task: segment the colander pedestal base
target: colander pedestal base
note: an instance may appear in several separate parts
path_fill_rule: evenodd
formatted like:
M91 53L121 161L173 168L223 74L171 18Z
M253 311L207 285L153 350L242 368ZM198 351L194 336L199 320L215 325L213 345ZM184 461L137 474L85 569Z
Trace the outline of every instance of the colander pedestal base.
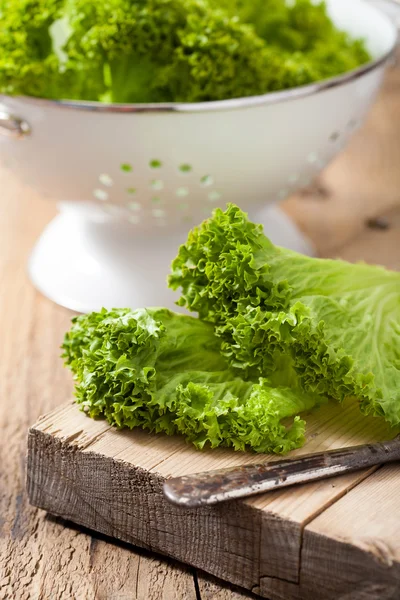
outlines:
M58 304L78 312L88 312L104 308L123 307L164 306L179 311L175 304L178 295L167 288L166 280L172 259L176 256L179 245L186 240L187 231L168 235L155 231L153 236L138 236L131 224L117 223L97 223L83 219L81 215L70 212L61 212L47 227L38 241L31 255L29 266L29 275L34 285L46 296ZM312 249L291 221L276 207L267 207L251 217L265 226L266 234L276 243L307 254L312 254Z

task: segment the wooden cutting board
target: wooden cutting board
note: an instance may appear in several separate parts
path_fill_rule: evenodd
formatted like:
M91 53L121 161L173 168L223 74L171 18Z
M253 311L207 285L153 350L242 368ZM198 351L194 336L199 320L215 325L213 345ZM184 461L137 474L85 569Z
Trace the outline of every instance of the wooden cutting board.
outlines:
M257 461L260 457L223 450L198 453L180 439L149 435L143 432L117 432L102 421L91 421L70 402L40 419L29 431L27 479L30 501L45 510L105 534L168 555L273 600L398 600L400 596L400 465L387 466L221 506L190 511L167 504L160 491L164 477ZM398 270L400 263L400 103L400 68L391 69L384 92L372 112L368 125L353 141L349 149L324 174L314 187L286 202L285 209L309 235L321 255L379 263ZM20 462L15 441L24 429L15 425L17 417L22 424L41 408L53 406L57 390L64 390L54 357L66 322L65 312L35 296L36 309L21 310L34 294L15 269L17 250L6 254L12 226L7 225L0 239L3 277L13 281L12 295L1 311L4 357L0 364L6 381L8 367L14 374L4 399L15 404L15 411L0 411L6 478L0 470L0 501ZM32 517L25 536L21 536L27 506L24 513L18 508L12 531L12 545L19 559L2 571L14 582L8 589L18 591L25 576L36 590L36 566L28 577L25 565L36 564L32 548L49 562L39 569L42 595L25 597L59 598L53 589L64 589L77 579L77 571L63 557L79 548L79 558L84 554L78 543L74 545L66 533L62 540L59 525ZM395 435L378 419L360 418L357 407L350 404L344 407L330 406L308 417L308 442L302 453L386 439ZM115 600L121 585L134 598L132 574L121 583L123 574L110 557L121 557L117 548L103 544L93 569L79 563L79 591L94 579L113 592L100 597ZM30 198L18 192L10 196L5 223L14 223L15 249L31 247L32 216L21 218L28 213ZM217 587L209 588L199 574L196 595L203 598L234 598ZM28 368L19 353L26 345L35 366ZM44 538L50 527L53 536L47 545L36 541L38 530ZM76 591L67 598L93 598ZM50 367L58 373L51 388ZM20 508L23 496L21 491L14 502ZM59 554L49 546L60 543ZM177 598L190 597L180 589ZM13 461L6 470L10 453ZM21 597L11 591L8 597ZM166 592L165 600L175 597Z
M167 477L260 461L260 455L222 450L199 452L179 438L148 434L142 431L118 431L101 420L92 420L80 411L74 403L69 403L39 420L30 430L27 473L29 498L32 504L71 521L132 544L165 554L273 600L358 598L361 589L369 599L368 591L377 587L382 590L381 598L398 598L400 587L400 474L398 465L366 470L353 474L217 506L191 510L172 506L162 496L162 482ZM344 408L334 405L322 408L308 418L308 443L298 454L388 439L395 435L381 419L361 418L356 403L348 403Z

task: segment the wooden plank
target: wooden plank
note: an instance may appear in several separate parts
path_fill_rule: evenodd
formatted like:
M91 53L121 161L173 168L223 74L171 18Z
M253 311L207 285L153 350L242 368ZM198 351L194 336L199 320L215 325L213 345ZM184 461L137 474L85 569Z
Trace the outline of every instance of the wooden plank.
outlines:
M163 452L163 442L171 442L163 436L150 436L138 431L131 432L131 445L137 452L138 466L123 460L120 452L117 459L93 452L87 444L87 436L84 437L85 448L81 452L79 448L79 437L88 418L71 406L70 421L76 422L76 435L71 434L72 426L68 426L67 436L57 423L57 434L49 431L48 420L41 422L41 430L30 433L30 451L28 459L28 475L33 474L29 486L33 503L54 513L111 536L173 556L189 564L195 564L201 568L208 566L203 560L215 563L214 573L219 577L229 579L227 569L233 569L238 578L238 583L244 581L250 587L257 576L250 570L257 568L258 545L255 541L259 535L260 526L256 519L250 521L247 516L249 510L245 505L236 507L231 513L220 518L219 511L212 513L207 509L191 515L184 522L180 517L183 511L164 502L161 489L163 479L159 474L146 471L140 458L141 443L149 439L148 452L143 464L156 464ZM244 550L229 548L230 532L236 531L237 520L243 520L242 534L247 533L242 545L255 555L247 556ZM175 440L183 446L182 440ZM212 537L206 535L212 532Z
M259 585L253 588L253 593L254 593L272 600L300 600L300 588L298 584L277 578L269 577L261 577L260 580Z
M72 600L110 600L157 600L196 600L196 592L192 573L182 566L140 553L133 549L117 545L70 527L66 523L49 518L44 518L41 514L40 525L32 534L32 543L20 546L22 553L14 557L11 551L8 556L13 559L13 570L18 570L18 581L13 579L14 575L10 567L8 578L3 579L0 589L0 599L45 600L53 599ZM3 556L7 556L5 547ZM16 594L10 595L10 589ZM21 564L17 563L19 557Z
M28 461L28 487L31 502L47 511L105 534L170 556L249 590L259 587L262 595L270 580L278 579L298 584L302 530L306 524L365 477L371 471L366 471L266 495L247 500L193 511L170 505L162 496L162 483L166 477L214 468L260 461L260 456L221 449L199 452L179 438L148 434L139 430L119 432L100 420L91 420L72 403L41 419L30 431ZM381 419L360 418L358 406L350 402L343 407L332 404L309 416L308 433L311 441L297 454L391 438L394 434Z
M198 590L201 600L250 600L255 597L239 589L225 588L221 587L218 581L208 576L198 574Z
M400 466L392 464L381 468L353 490L325 511L308 525L305 530L302 553L301 578L301 587L304 592L304 598L315 600L334 600L338 598L352 600L397 600L400 595Z
M333 480L311 483L294 489L289 489L256 497L246 503L263 510L261 541L261 578L264 578L264 588L278 579L298 583L300 564L300 552L303 528L309 521L361 481L370 471L361 471L354 474L338 477ZM394 433L382 422L379 426L376 419L360 419L358 407L349 401L342 407L335 405L325 407L308 418L308 434L310 438L305 448L292 453L293 456L307 452L314 452L365 443L372 440L377 436L381 439L392 437ZM296 591L291 588L292 594Z

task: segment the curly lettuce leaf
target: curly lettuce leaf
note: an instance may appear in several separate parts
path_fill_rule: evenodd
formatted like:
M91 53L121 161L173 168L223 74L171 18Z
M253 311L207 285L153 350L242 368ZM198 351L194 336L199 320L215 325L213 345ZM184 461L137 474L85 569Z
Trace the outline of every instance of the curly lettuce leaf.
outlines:
M11 94L24 93L34 95L39 95L43 93L42 80L53 82L58 70L57 60L52 51L52 41L50 33L50 25L59 18L63 0L0 0L0 88L2 93Z
M129 0L113 0L103 3L92 0L73 0L70 21L72 33L66 45L66 51L71 60L71 64L85 64L88 60L100 68L104 64L106 85L108 89L107 100L115 102L197 102L255 95L284 86L291 87L311 82L314 76L312 69L302 64L301 60L289 62L275 50L269 49L250 27L204 0L145 0L133 2Z
M253 0L247 3L204 0L77 0L0 0L0 92L5 94L35 96L54 99L76 99L109 102L201 102L256 95L303 85L350 70L368 61L370 57L362 41L352 40L333 26L322 3L315 5L309 0L299 0L287 4L282 0Z
M342 402L346 397L356 397L363 413L383 416L392 425L400 424L400 274L380 267L348 263L343 261L309 258L273 245L263 234L262 227L249 222L246 215L236 206L230 205L225 212L216 209L212 218L193 230L173 263L170 285L173 289L182 288L179 304L199 314L200 318L214 324L216 334L221 340L221 350L231 366L242 371L245 377L266 376L274 383L279 383L282 372L307 393L325 395Z
M281 55L285 55L288 60L294 60L300 67L300 61L306 69L312 71L314 80L329 78L353 69L367 62L371 57L366 49L364 41L360 39L352 39L347 33L336 28L329 16L325 2L309 0L297 0L293 2L282 0L218 0L218 5L224 8L230 15L238 17L242 23L246 23L253 27L256 33L269 47L278 49Z
M89 60L78 61L66 51L65 45L70 35L69 14L72 0L0 0L0 93L11 95L22 95L54 99L77 98L84 100L98 99L105 90L101 67Z
M214 334L213 326L191 317L175 314L165 309L146 309L133 311L121 309L80 316L73 319L72 329L65 337L63 348L65 361L74 374L76 381L76 400L91 417L104 416L110 424L131 428L138 427L170 435L181 434L198 448L226 446L239 450L249 448L257 452L285 452L303 445L305 423L299 414L311 409L322 401L317 395L305 393L287 384L273 385L267 378L243 379L230 367L220 351L220 341Z

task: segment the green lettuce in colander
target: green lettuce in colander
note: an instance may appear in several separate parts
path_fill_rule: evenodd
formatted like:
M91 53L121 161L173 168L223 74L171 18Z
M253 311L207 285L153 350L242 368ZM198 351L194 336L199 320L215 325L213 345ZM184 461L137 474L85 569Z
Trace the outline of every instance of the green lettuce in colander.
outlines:
M72 99L111 102L200 102L255 95L299 86L346 72L368 62L371 58L362 40L354 40L334 27L327 14L325 4L304 0L289 2L282 0L78 0L0 0L0 93L58 99Z

